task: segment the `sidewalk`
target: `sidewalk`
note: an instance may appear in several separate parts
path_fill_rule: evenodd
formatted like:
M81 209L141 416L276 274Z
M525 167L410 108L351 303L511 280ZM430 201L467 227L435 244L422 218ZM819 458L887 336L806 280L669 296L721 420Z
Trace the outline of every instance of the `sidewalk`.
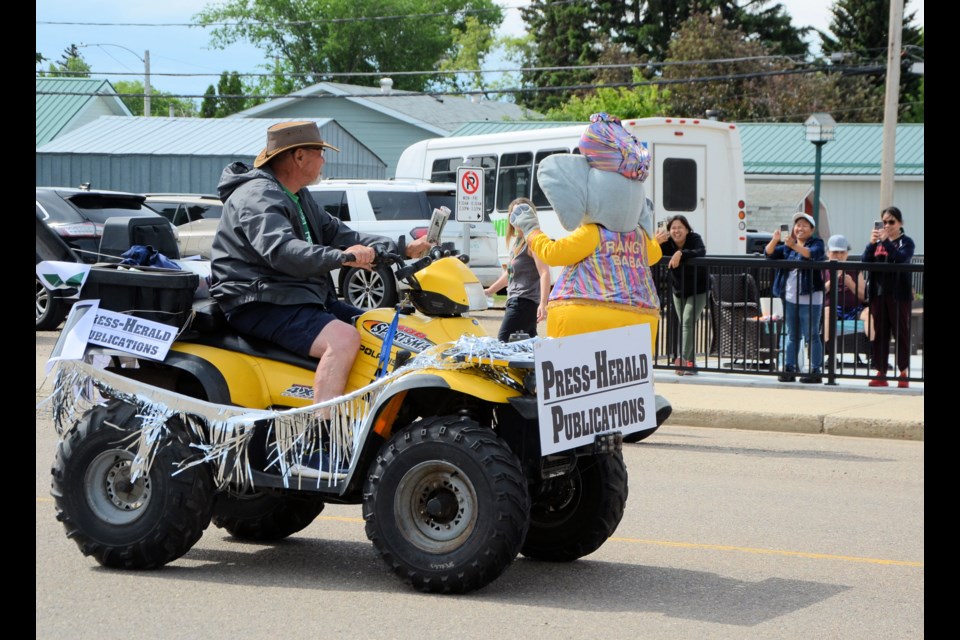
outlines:
M870 388L865 380L838 380L835 386L777 382L776 377L759 375L707 372L694 376L676 376L672 370L655 370L654 377L657 393L667 398L673 406L673 413L667 424L690 426L729 428L913 440L924 441L924 398L923 383L911 383L910 389L898 389L895 384L887 388ZM473 314L491 335L497 334L504 310L496 308Z

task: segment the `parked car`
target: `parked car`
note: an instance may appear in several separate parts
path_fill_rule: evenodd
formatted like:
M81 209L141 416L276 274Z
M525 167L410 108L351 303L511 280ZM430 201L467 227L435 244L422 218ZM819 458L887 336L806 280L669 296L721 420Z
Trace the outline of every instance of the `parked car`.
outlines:
M146 194L146 203L166 218L177 227L180 255L184 257L197 256L210 260L210 246L222 213L223 205L218 196L202 194L184 194L162 193L162 194Z
M157 212L147 206L143 195L124 192L91 189L87 187L76 188L58 187L36 187L37 244L36 264L44 260L91 262L117 261L124 248L111 249L100 246L107 219L122 217L157 217ZM36 276L36 330L55 329L63 320L70 307L70 296L76 291L49 292Z
M412 240L426 233L433 209L444 205L455 213L457 186L453 183L434 183L416 180L324 180L308 188L319 206L355 230L396 239L402 235ZM217 197L193 194L147 194L146 202L178 226L180 253L185 257L196 255L209 259L211 245L223 207ZM340 296L354 306L365 309L395 305L398 299L398 284L390 267L384 266L372 271L357 269L340 270L333 274ZM501 269L497 253L497 237L492 221L470 223L469 266L484 286L489 286L500 276ZM453 213L440 238L443 243L451 242L462 251L462 225L456 221Z

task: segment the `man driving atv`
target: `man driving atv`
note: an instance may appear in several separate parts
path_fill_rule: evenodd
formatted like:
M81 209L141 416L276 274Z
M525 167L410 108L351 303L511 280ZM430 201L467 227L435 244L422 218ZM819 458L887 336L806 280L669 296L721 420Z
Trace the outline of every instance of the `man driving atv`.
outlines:
M338 299L331 272L344 266L370 269L376 255L375 246L396 254L398 246L388 238L355 232L320 208L305 187L318 181L322 173L325 149L340 150L323 141L315 121L279 123L268 128L266 146L255 159L253 169L239 161L226 166L217 189L224 207L212 245L212 278L210 293L218 301L230 324L240 332L270 341L296 353L319 359L313 386L314 403L341 396L360 345L360 336L351 320L363 311ZM407 258L420 258L432 245L423 237L406 245Z

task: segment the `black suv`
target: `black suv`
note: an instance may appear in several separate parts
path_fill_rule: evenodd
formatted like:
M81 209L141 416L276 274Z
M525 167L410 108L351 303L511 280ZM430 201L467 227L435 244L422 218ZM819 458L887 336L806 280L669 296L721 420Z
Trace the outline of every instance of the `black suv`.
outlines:
M100 253L104 225L110 217L158 216L157 212L145 204L145 197L139 194L83 188L36 187L37 242L36 247L36 263L46 260L61 261L79 261L92 264L110 259L117 260L117 255L105 256ZM52 292L46 289L37 276L36 281L36 330L51 330L60 325L69 310L69 292Z

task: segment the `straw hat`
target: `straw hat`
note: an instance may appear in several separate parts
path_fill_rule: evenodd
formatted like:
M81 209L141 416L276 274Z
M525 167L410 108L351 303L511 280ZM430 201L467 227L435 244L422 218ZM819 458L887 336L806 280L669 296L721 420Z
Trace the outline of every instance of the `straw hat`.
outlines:
M277 155L287 150L299 147L320 148L329 148L335 151L339 151L339 149L323 141L316 122L310 121L280 123L272 126L267 131L267 145L259 154L254 161L254 167L258 168L267 163Z

